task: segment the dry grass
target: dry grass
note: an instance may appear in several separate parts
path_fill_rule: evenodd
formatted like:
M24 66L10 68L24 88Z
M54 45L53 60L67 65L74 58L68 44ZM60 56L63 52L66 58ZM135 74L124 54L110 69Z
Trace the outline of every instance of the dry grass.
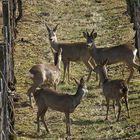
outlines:
M37 137L36 130L36 124L34 123L36 119L36 107L32 110L28 105L28 99L26 94L30 81L26 75L32 65L44 61L48 63L52 63L52 55L51 53L47 35L47 31L44 25L45 20L50 26L54 26L58 23L60 23L57 34L58 36L58 40L66 42L85 41L81 33L86 30L91 31L94 27L98 34L96 42L97 46L102 47L108 47L128 41L131 41L134 35L131 24L129 23L129 19L124 14L126 6L124 0L101 0L101 3L97 3L93 0L46 0L41 0L37 1L37 5L30 5L28 1L23 0L24 17L19 25L18 24L19 34L16 41L15 54L15 72L17 79L17 91L23 99L19 103L15 104L16 110L16 129L18 136L18 140L47 139L65 139L65 124L63 121L64 114L49 109L49 110L46 114L46 119L48 123L48 127L51 131L51 134L46 134L43 125L42 128L42 135ZM73 120L72 127L72 139L92 139L105 140L128 139L133 140L140 139L140 113L139 108L140 106L139 97L140 86L139 75L136 71L134 77L129 86L130 89L129 100L131 119L128 119L124 106L122 112L120 122L115 122L112 107L110 107L109 117L110 121L104 121L106 111L104 98L101 93L101 89L97 87L98 83L95 79L95 75L93 72L90 82L87 84L90 92L86 99L85 98L71 116ZM81 63L72 63L70 75L78 79L82 76L88 74L86 67ZM113 79L122 77L121 71L125 67L123 65L112 65L108 67L109 71L109 77ZM59 84L59 90L75 94L76 86L72 80L69 84ZM125 68L125 77L128 77L128 70ZM21 41L22 37L25 42Z

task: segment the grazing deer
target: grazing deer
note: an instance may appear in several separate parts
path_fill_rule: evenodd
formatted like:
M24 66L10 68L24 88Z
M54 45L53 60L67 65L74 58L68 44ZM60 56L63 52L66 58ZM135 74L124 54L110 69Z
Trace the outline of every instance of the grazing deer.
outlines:
M66 132L69 137L71 135L70 128L70 113L73 113L76 107L80 104L82 98L86 93L87 95L88 90L87 89L83 78L81 78L79 83L75 80L76 84L77 82L78 87L75 95L72 95L61 93L56 92L58 91L54 91L48 88L42 88L33 93L38 109L37 116L37 131L39 134L40 130L39 119L41 118L42 121L44 125L47 132L49 132L48 127L47 129L47 124L45 122L44 118L45 114L49 107L54 110L62 112L64 112L66 119Z
M55 58L54 64L56 65L44 64L37 64L35 65L29 70L30 74L30 78L31 78L33 82L32 86L28 89L27 94L29 97L30 104L32 107L31 97L31 93L34 93L36 89L36 88L40 86L46 82L51 85L55 87L54 88L55 90L57 86L60 81L61 72L60 71L61 54L61 48L58 53L54 54L54 60Z
M87 39L87 47L89 50L92 56L96 63L96 64L100 64L101 62L106 60L107 58L108 60L108 65L113 64L120 62L122 62L126 64L130 70L130 74L127 80L127 83L129 83L131 78L132 78L134 72L134 68L136 68L140 73L140 67L135 61L136 57L137 49L131 47L131 44L127 43L129 44L124 44L108 48L96 48L96 46L94 42L95 38L97 37L97 33L93 30L90 34L87 32L83 32L84 37Z
M94 69L95 72L99 74L100 80L102 83L102 87L103 93L106 99L107 105L106 121L108 118L109 104L110 100L113 100L113 105L114 111L115 113L115 104L115 100L118 106L118 112L117 121L119 121L120 114L121 110L121 102L120 102L122 98L124 98L127 110L128 116L129 117L130 117L129 113L128 102L128 86L125 80L120 79L114 80L110 80L107 75L107 70L105 66L107 64L107 60L102 63L104 64L98 64Z
M94 66L95 66L95 63L90 54L88 51L87 47L86 46L86 42L82 42L68 43L61 43L57 41L56 32L58 24L54 27L56 28L50 29L47 24L45 24L48 31L50 44L51 44L51 49L53 53L58 51L60 47L61 49L62 47L62 61L64 66L63 83L65 80L66 70L68 73L68 82L69 80L69 71L70 61L74 61L74 62L78 61L82 61L86 66L89 70L89 74L87 78L87 81L89 81L91 74L92 71Z

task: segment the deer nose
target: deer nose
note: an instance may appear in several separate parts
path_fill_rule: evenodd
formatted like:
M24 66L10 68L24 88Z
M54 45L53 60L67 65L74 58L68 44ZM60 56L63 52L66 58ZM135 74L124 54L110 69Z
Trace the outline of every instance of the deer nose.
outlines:
M48 39L51 41L53 41L53 38L51 37Z

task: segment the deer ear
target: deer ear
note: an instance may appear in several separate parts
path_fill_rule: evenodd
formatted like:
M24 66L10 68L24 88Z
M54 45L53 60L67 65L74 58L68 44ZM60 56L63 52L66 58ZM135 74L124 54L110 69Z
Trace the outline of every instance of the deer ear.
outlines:
M94 32L94 28L90 34L90 36L92 36Z
M80 83L74 78L73 78L76 84L79 85Z
M92 34L93 38L95 39L97 36L97 32L96 32Z
M57 28L59 24L58 24L54 27L53 31L56 32Z
M45 23L46 29L47 27L48 32L50 32L50 30L51 30L49 26Z
M83 76L80 80L80 84L84 84L85 83L84 78Z
M86 39L87 37L87 32L83 32L83 35Z

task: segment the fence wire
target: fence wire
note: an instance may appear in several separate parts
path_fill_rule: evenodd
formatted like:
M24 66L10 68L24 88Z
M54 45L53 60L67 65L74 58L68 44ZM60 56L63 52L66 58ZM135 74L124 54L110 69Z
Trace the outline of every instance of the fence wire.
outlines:
M14 68L13 51L14 47L13 44L15 38L16 14L15 9L15 4L16 0L2 0L1 3L2 1L3 20L3 28L2 30L4 39L2 43L0 43L0 140L14 140L16 135L14 129L15 115L14 110L13 99L11 95L12 92L9 86L9 83L13 83L15 77L14 76Z

